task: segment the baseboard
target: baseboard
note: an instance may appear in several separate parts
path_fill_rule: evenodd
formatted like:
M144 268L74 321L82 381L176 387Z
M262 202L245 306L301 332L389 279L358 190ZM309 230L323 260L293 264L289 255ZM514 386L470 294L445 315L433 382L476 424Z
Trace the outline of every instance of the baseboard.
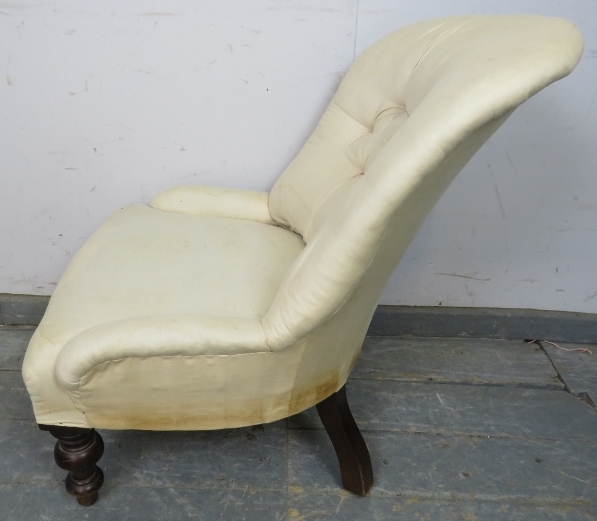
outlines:
M559 342L584 343L597 343L597 314L521 309L436 307L379 306L374 315L368 332L369 336L438 337L537 339ZM21 326L34 326L40 323L50 297L29 295L0 294L0 325Z
M34 326L38 325L45 312L50 297L44 296L13 294L5 294L0 294L0 325L23 326Z
M597 315L585 313L522 309L488 308L466 308L435 306L431 307L388 306L378 306L368 331L368 336L441 337L498 338L548 340L558 342L585 343L597 343Z

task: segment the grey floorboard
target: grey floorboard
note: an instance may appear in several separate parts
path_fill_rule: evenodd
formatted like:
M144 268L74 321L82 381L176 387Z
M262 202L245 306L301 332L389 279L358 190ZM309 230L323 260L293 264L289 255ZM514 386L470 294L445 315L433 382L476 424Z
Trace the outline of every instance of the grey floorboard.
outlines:
M111 480L130 485L161 487L191 486L198 488L238 488L282 490L286 487L287 457L287 442L284 422L278 422L258 428L247 428L213 431L182 432L112 431L101 431L105 441L106 452L100 463Z
M573 351L565 351L545 342L540 342L548 354L560 375L572 393L578 396L585 394L589 396L593 403L597 405L597 345L585 344L575 344L559 343L560 346L569 349L587 348L592 351L592 355L583 352Z
M286 487L287 457L286 429L282 421L259 428L246 428L229 430L189 432L100 431L105 443L105 452L99 464L104 471L107 481L124 485L159 487L236 488L282 490ZM54 464L53 457L54 438L46 432L40 431L34 421L2 421L0 425L0 452L3 456L0 468L0 482L60 482L66 474Z
M55 441L48 433L40 430L34 421L6 421L0 421L0 452L2 460L0 467L0 483L21 482L50 482L58 484L65 478L65 473L54 464L53 453Z
M32 330L6 329L0 328L0 370L9 370L20 371L22 366L23 358L28 344L33 332Z
M91 507L81 507L63 490L58 490L53 486L38 484L16 484L0 485L0 508L3 521L138 521L193 520L199 521L238 520L280 521L286 517L286 497L284 493L276 491L257 491L238 489L192 489L115 486L107 482L101 492L100 500Z
M597 507L564 504L560 505L540 505L529 503L523 504L469 500L435 500L399 497L387 498L361 498L347 494L321 495L300 493L289 496L289 519L316 521L396 521L401 520L442 521L594 521L597 517Z
M374 466L375 484L370 494L375 497L403 495L417 499L478 499L498 501L539 501L543 503L581 503L597 507L597 444L585 442L524 440L388 433L365 433ZM323 431L311 430L296 430L289 433L289 482L294 491L317 493L337 493L340 485L340 475L331 444Z
M30 399L25 387L20 371L0 371L0 420L8 419L13 420L34 420L34 415Z
M355 418L362 429L455 434L486 436L529 437L533 438L593 440L597 439L597 415L591 407L564 391L462 385L365 380L354 379L349 381L347 389L350 404ZM310 409L288 419L290 428L323 428L314 409Z
M552 361L570 390L577 394L594 390L595 356L563 352L545 345L547 353L519 342L463 339L368 339L348 386L349 401L371 451L376 483L367 499L342 491L337 459L314 409L283 421L261 427L201 432L100 431L107 447L100 464L107 478L98 503L89 508L80 507L64 490L65 473L53 463L54 438L38 429L20 372L22 357L32 332L0 327L0 521L40 520L147 521L168 519L289 521L338 520L348 521L417 520L513 521L517 520L578 521L597 520L597 411L562 388Z
M385 380L416 381L428 381L490 385L502 385L560 389L564 387L547 356L536 344L526 344L522 341L511 340L426 338L404 339L388 337L371 337L365 339L362 352L353 370L352 377Z

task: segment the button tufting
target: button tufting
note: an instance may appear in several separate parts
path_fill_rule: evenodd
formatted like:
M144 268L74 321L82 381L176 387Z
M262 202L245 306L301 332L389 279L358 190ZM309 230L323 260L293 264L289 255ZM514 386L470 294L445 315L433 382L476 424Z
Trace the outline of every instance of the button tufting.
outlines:
M381 110L376 118L372 131L356 139L346 147L345 151L348 158L354 165L366 170L368 165L374 160L382 149L402 126L408 118L408 114L404 106L398 105L394 105Z

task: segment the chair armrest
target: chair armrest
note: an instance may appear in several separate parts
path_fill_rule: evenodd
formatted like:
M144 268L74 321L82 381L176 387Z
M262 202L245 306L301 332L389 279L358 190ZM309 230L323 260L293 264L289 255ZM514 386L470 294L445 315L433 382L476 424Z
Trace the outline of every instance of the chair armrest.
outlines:
M276 224L269 212L268 201L269 194L266 192L195 185L177 187L158 194L151 202L150 206L156 209L171 212L182 213L192 215L235 218L255 221L267 224Z
M180 316L139 317L111 322L91 328L76 336L66 343L56 360L55 373L59 383L70 392L78 390L81 380L85 374L95 367L106 362L135 357L143 358L157 356L168 357L172 356L227 355L270 351L260 322L256 320L211 316L178 315Z

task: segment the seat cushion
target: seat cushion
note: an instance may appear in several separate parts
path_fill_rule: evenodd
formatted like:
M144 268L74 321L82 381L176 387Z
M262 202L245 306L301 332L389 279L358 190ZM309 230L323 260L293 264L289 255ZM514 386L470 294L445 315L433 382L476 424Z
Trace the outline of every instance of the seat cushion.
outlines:
M278 227L246 220L185 215L144 207L128 207L116 212L89 239L72 260L56 288L45 314L30 343L23 365L23 373L38 423L84 427L176 429L220 428L240 425L244 421L268 421L284 417L301 351L293 350L274 359L269 353L230 356L225 342L220 345L222 356L175 356L128 358L104 364L90 373L77 391L69 391L59 383L55 373L57 360L64 347L73 338L96 327L129 319L156 317L156 327L172 318L210 316L210 323L220 317L259 322L269 308L284 275L305 246L300 236ZM238 385L242 386L244 399L230 400Z
M63 344L80 333L99 324L135 317L170 315L207 315L260 320L269 308L284 275L305 245L299 236L282 228L245 220L195 216L166 212L146 207L135 206L122 209L113 214L87 242L72 260L55 290L39 331L53 343Z

